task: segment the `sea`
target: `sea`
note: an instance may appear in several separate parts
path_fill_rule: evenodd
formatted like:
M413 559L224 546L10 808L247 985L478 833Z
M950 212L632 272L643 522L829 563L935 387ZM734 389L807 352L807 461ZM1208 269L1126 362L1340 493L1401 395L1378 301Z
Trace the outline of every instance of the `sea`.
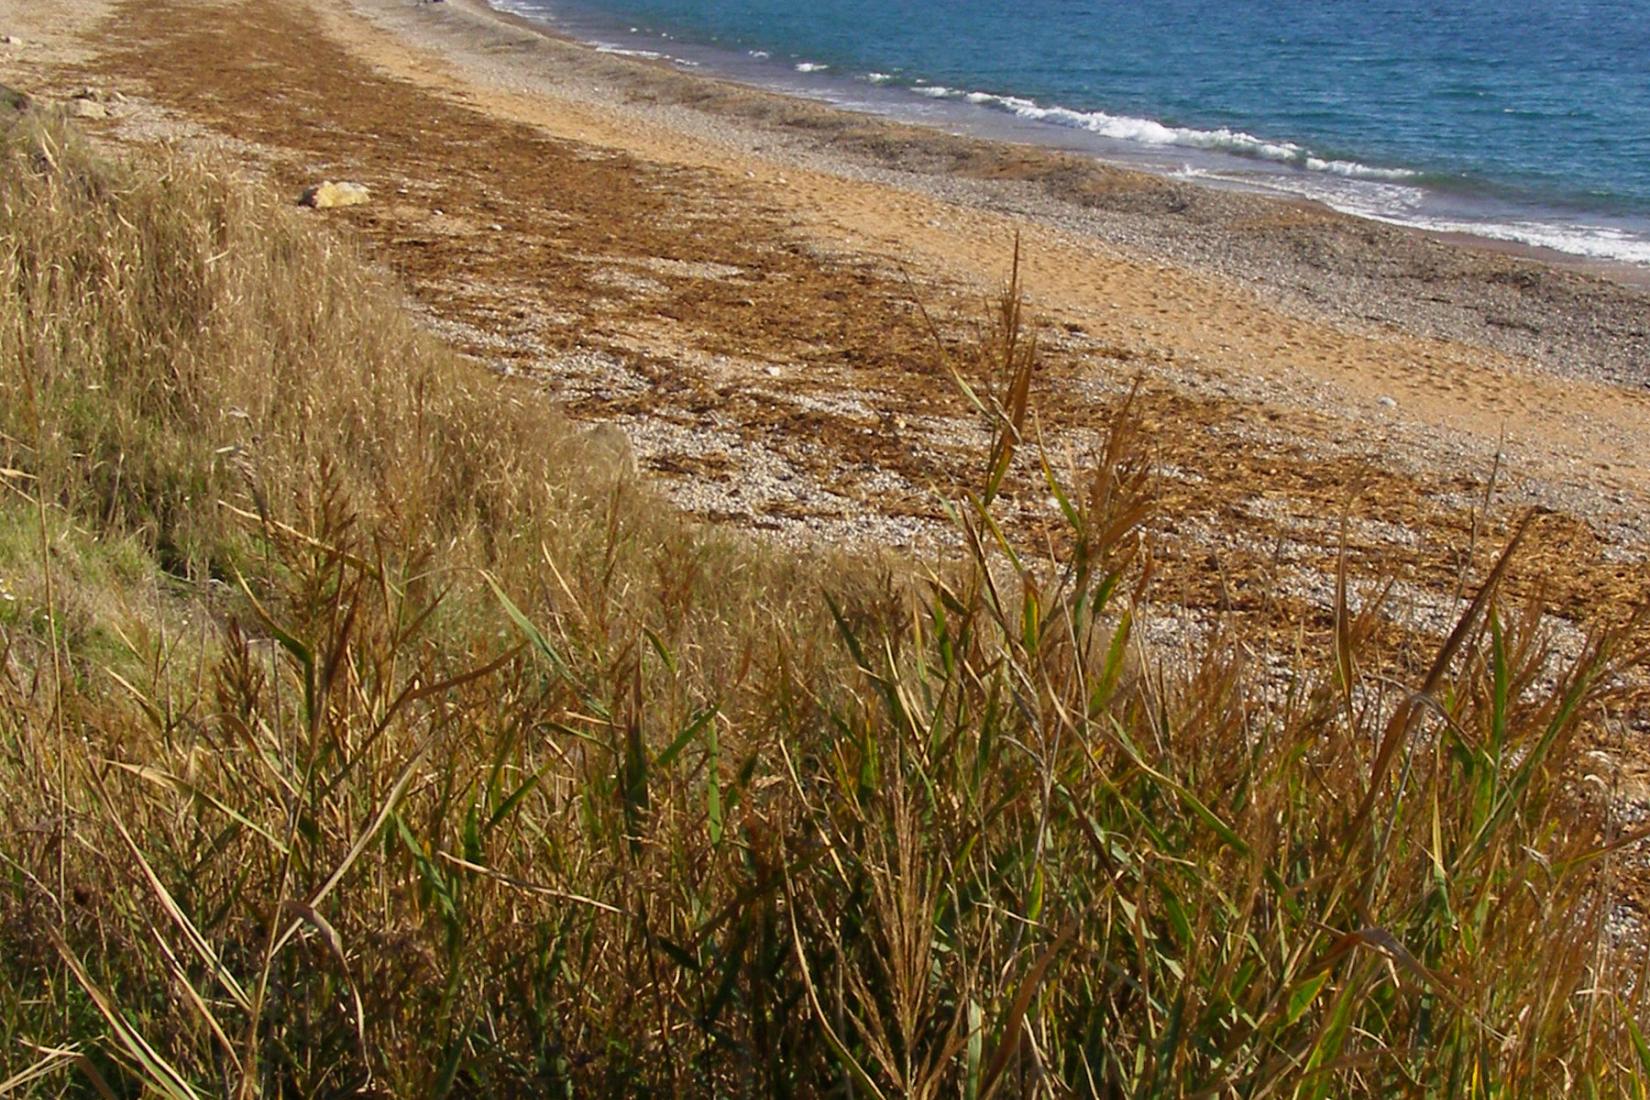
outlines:
M542 22L607 52L644 57L866 112L980 136L1037 143L1211 185L1303 196L1350 213L1409 226L1515 242L1598 260L1650 266L1650 0L715 0L493 0L496 6Z

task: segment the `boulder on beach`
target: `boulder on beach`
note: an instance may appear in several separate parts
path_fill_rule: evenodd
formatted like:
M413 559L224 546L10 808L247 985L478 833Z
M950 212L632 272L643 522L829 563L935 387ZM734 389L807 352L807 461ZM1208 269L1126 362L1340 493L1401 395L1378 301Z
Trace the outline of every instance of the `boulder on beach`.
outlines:
M124 97L120 93L94 87L88 86L76 92L67 105L67 109L72 117L83 119L103 119L111 116L110 104L124 102Z
M360 205L370 201L370 192L364 185L354 182L323 181L306 189L300 197L300 204L317 210Z

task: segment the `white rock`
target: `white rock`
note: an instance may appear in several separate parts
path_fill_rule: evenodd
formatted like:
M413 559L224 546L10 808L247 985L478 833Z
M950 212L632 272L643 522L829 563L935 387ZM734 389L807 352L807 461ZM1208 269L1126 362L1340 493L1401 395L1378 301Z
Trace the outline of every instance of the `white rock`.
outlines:
M316 209L326 209L359 205L370 202L370 191L361 183L324 181L305 190L300 199L300 204Z
M1384 408L1390 409L1394 409L1398 407L1398 402L1394 397L1383 395L1377 399L1377 404Z
M0 36L0 43L10 47L22 47L28 44L23 40L13 35L7 35Z
M80 98L72 101L69 109L71 116L82 119L104 119L108 117L108 110L103 104L93 99Z

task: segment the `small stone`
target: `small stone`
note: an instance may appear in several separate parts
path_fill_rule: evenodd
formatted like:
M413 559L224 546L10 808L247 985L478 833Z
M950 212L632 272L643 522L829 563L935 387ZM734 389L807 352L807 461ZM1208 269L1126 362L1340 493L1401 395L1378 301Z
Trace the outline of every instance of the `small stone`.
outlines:
M92 101L105 104L126 102L126 97L118 90L105 89L87 85L75 92L72 98L82 101Z
M70 108L70 113L73 117L83 119L106 119L108 115L108 110L103 104L93 99L80 98L72 101Z
M305 190L300 198L300 204L316 209L327 209L360 205L370 201L370 191L361 183L324 181Z
M25 41L13 35L7 34L0 37L0 43L10 47L20 48L28 44Z
M1388 409L1394 409L1398 407L1398 402L1394 397L1384 395L1378 398L1377 403L1382 407Z
M503 225L496 223L490 225L490 229L495 232L499 232L503 230Z

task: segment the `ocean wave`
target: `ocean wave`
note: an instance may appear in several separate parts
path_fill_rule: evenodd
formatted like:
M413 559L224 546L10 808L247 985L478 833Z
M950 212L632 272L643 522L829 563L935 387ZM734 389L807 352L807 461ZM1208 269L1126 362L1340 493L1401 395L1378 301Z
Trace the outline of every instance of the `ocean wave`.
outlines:
M1423 187L1413 184L1327 173L1224 172L1219 170L1203 173L1211 180L1229 182L1242 187L1302 197L1319 202L1346 213L1399 224L1414 224L1428 202L1429 192Z
M650 60L660 60L665 59L666 55L656 51L641 49L636 49L598 43L592 47L597 53Z
M1304 166L1310 170L1329 173L1355 179L1376 180L1405 180L1419 177L1420 173L1410 169L1374 167L1353 161L1339 160L1326 160L1309 155L1304 160Z
M871 72L865 75L868 82L875 84L884 84L892 81L894 78L891 74L876 72Z
M1431 232L1457 234L1538 247L1589 259L1650 265L1650 237L1613 226L1578 222L1550 221L1518 217L1484 218L1442 217L1426 212L1432 196L1423 187L1360 177L1335 177L1327 175L1239 174L1208 170L1188 164L1171 175L1188 180L1228 183L1312 199L1341 212L1389 224Z
M1060 106L1044 106L1023 97L971 91L962 96L970 103L1005 110L1021 118L1084 130L1108 138L1148 145L1193 148L1267 160L1350 178L1376 180L1400 180L1417 178L1420 173L1407 169L1378 167L1347 160L1323 158L1295 142L1268 140L1234 128L1203 129L1173 126L1152 119L1094 111L1081 111ZM935 94L917 87L921 94Z
M795 64L794 68L797 72L804 73L810 73L824 71L830 68L829 64L809 61L803 61Z
M961 94L955 90L947 87L935 85L922 85L911 88L914 93L932 98L948 98L957 96Z
M1555 224L1532 221L1497 222L1477 222L1417 219L1402 223L1437 232L1465 234L1539 247L1592 259L1650 265L1650 239L1608 226Z
M771 54L767 51L763 50L753 50L748 51L748 55L755 59L761 60L770 58Z

